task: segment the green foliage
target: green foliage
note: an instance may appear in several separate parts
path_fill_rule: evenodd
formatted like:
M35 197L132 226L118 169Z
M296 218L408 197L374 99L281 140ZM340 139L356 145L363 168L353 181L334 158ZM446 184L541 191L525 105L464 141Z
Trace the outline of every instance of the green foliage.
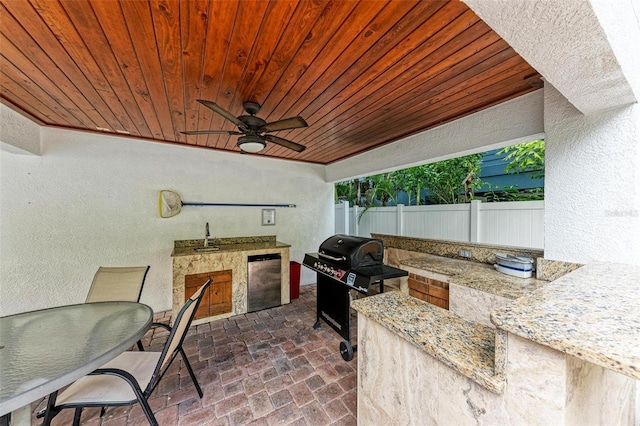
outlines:
M499 151L498 154L508 154L503 158L510 163L505 168L506 173L519 173L529 171L533 172L531 178L544 178L545 156L545 145L544 140L535 140L529 142L507 147Z
M408 196L408 204L411 205L412 196L415 200L415 205L421 205L421 193L425 186L429 168L429 165L424 165L396 171L390 175L395 183L396 189L400 191L404 191Z
M515 185L510 186L503 186L501 191L495 192L493 190L486 194L489 202L516 201L529 201L544 200L544 188L534 188L521 190Z
M433 194L428 200L433 204L455 204L461 201L466 202L470 202L474 195L474 191L482 186L482 183L477 176L480 171L480 163L482 158L482 154L475 154L456 158L426 165L425 175L426 177L425 187Z
M339 182L334 185L334 189L335 199L336 203L343 201L348 201L351 206L356 205L358 193L359 181L357 180L350 180L343 182Z
M380 202L382 206L386 206L389 201L395 202L396 186L394 180L390 177L390 173L375 175L367 178L369 185L365 193L366 199L365 205L372 206L379 202Z
M358 219L371 207L385 206L390 202L394 202L401 190L407 193L409 198L408 204L420 205L425 202L432 204L454 204L462 202L470 202L474 197L475 191L485 185L478 177L481 170L482 154L475 154L439 162L353 180L337 183L334 188L336 201L348 200L351 205L357 205L363 208ZM504 169L509 173L519 173L531 170L533 178L544 178L544 140L536 140L499 150L498 154L506 154L505 160L510 162ZM513 186L503 188L498 192L490 191L487 195L490 201L515 201L544 199L544 188L521 190ZM420 199L423 191L430 193L425 200Z

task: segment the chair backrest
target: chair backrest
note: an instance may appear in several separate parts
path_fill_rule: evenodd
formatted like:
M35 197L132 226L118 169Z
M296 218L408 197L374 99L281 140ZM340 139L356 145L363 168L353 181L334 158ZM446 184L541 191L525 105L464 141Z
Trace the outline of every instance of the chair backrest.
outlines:
M172 360L176 355L183 342L200 303L212 280L208 279L185 303L181 308L176 317L168 338L166 342L149 386L155 386L155 380L164 367L169 365Z
M140 297L147 273L150 267L148 266L141 266L139 267L100 267L94 276L92 284L86 299L85 303L108 301L125 301L138 302Z

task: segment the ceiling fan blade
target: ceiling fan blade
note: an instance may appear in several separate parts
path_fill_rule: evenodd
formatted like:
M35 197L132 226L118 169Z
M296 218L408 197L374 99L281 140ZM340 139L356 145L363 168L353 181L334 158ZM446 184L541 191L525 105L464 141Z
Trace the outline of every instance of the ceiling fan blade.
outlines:
M217 113L221 115L228 120L232 122L239 127L243 127L244 123L237 118L228 111L219 106L213 102L205 100L197 99L198 102L204 105L212 110Z
M243 133L235 131L219 130L206 130L202 131L186 131L180 132L186 135L196 135L215 134L238 135L242 135Z
M295 116L297 117L292 117L266 124L260 128L260 132L270 132L284 130L299 128L308 127L308 125L304 119L299 116Z
M265 139L270 142L277 144L286 148L291 149L295 151L300 152L305 151L306 147L302 145L296 143L273 135L264 135Z

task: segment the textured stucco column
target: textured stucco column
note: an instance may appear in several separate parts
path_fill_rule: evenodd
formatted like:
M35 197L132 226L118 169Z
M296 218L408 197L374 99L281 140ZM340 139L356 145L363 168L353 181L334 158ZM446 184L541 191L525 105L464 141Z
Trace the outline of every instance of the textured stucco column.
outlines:
M640 11L640 3L634 0L607 1L603 0L568 0L559 2L540 0L463 0L545 78L544 127L546 146L545 205L545 258L581 263L597 260L639 264L640 260L640 108L637 103L640 91L640 49L640 27L637 16Z
M32 121L3 105L0 105L0 156L5 155L4 152L20 155L40 155L40 126Z
M546 146L545 199L545 258L581 263L588 263L596 260L623 263L640 264L640 106L636 104L586 116L577 111L554 87L547 83L545 87L545 124Z

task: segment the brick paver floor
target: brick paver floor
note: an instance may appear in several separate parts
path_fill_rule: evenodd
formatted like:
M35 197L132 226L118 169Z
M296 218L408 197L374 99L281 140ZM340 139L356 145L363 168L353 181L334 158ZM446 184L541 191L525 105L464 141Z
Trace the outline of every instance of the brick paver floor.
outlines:
M316 291L315 284L301 287L300 298L287 305L247 314L192 327L183 345L204 393L203 399L199 398L185 368L176 361L154 391L149 401L160 425L356 425L356 378L357 352L351 362L344 362L339 353L340 336L323 323L319 330L314 330ZM149 424L137 403L133 406L108 408L103 418L99 418L99 409L88 408L83 411L82 425L128 426ZM164 342L164 332L158 328L149 332L143 341L150 350L160 350ZM52 425L67 425L72 423L73 410L62 411L53 421ZM32 405L34 413L46 406L46 399ZM353 319L351 342L355 344L355 318ZM160 315L156 320L169 321L169 317ZM41 420L34 417L33 424L41 424Z

